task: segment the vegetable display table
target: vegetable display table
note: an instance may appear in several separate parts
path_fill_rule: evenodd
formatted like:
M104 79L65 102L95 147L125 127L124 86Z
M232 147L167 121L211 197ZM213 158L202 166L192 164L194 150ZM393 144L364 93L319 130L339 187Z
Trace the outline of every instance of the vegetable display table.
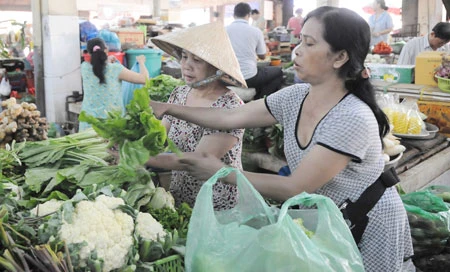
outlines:
M407 150L405 151L396 168L398 174L401 181L400 183L403 189L407 192L417 190L426 186L443 173L450 169L450 152L449 143L446 137L438 133L434 139L424 140L401 140L402 144L406 146ZM287 161L271 155L265 152L242 152L242 159L254 167L251 168L266 170L277 174L280 168L287 165Z

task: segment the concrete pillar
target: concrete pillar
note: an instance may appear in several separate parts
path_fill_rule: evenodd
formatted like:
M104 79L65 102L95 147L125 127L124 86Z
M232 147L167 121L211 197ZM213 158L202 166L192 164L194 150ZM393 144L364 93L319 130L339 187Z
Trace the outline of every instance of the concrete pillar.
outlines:
M45 99L44 70L43 57L42 31L41 16L41 0L35 0L31 1L31 5L33 18L33 48L34 76L36 101L36 105L44 117L46 112Z
M81 93L82 89L81 84L80 61L80 48L78 14L76 0L67 0L63 1L55 0L34 0L32 5L34 17L33 20L35 28L36 37L34 39L38 69L36 74L37 80L36 92L40 109L47 118L49 122L54 122L61 123L67 120L66 108L65 101L67 96L72 94L73 90Z
M287 26L288 21L293 15L294 17L293 11L294 5L293 0L283 0L281 8L282 8L281 20L278 19L278 24L275 25L282 25ZM275 8L275 13L277 16L277 8ZM279 7L278 3L274 5L277 7ZM278 18L278 16L275 17Z
M418 5L418 22L420 25L420 35L425 35L431 31L431 30L437 23L442 21L443 11L443 5L441 0L419 0Z

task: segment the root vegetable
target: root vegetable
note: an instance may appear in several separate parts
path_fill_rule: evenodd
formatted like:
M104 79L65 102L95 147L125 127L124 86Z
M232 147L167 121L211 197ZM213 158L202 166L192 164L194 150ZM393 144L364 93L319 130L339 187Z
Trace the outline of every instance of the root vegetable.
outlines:
M28 109L29 111L33 111L37 110L37 106L33 103L31 103L28 105Z
M390 160L390 156L388 154L384 153L383 154L383 158L385 163L389 162Z
M10 107L9 106L10 116L13 118L17 118L24 110L21 105L16 104L14 105Z
M41 114L34 103L23 102L17 105L17 101L14 97L9 99L1 102L1 104L4 108L4 110L0 112L0 146L5 146L6 144L10 144L13 139L19 142L28 140L29 141L33 141L47 139L47 132L49 127L46 118L40 118ZM38 135L40 137L34 137Z
M22 113L21 112L20 117L24 117L25 118L30 116L31 114L31 112L29 110L25 109L24 109Z
M402 145L396 145L390 148L386 148L384 151L387 155L392 156L393 156L397 155L406 150L406 147Z
M385 148L391 148L395 146L395 142L394 141L389 139L385 137L384 139L383 137L383 141Z
M5 131L6 133L10 134L16 132L17 128L17 123L14 121L10 123L6 126Z

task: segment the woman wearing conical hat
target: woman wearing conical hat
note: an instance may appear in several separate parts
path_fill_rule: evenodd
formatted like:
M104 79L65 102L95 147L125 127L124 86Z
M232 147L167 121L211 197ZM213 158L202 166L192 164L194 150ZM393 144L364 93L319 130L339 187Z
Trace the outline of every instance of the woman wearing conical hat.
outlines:
M232 91L227 86L247 87L244 80L224 27L220 22L189 28L153 38L152 42L165 52L179 59L181 66L181 71L186 84L173 90L168 103L200 107L225 108L232 108L239 107L245 103ZM220 159L226 164L242 170L241 159L242 141L244 129L236 129L225 131L208 129L167 115L162 121L168 131L168 136L187 157L191 153L200 153L207 152ZM183 170L176 155L167 153L151 158L147 164L149 166L172 170L170 190L175 199L176 205L186 202L193 207L198 192L204 181L196 179ZM217 183L214 189L214 207L219 210L232 208L237 202L237 186L223 183Z

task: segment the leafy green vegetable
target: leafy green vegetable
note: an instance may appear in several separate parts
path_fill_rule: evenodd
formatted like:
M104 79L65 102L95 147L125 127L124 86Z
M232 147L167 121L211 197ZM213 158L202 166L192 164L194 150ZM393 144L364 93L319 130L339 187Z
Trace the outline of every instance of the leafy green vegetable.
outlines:
M183 80L177 79L169 75L161 74L147 81L143 88L147 90L151 100L163 102L167 102L168 99L172 91L177 87L185 84Z
M93 129L89 129L78 133L69 135L64 137L35 142L26 142L25 145L19 153L20 160L30 168L37 167L43 165L66 163L72 165L80 162L86 159L92 160L92 163L98 163L102 165L109 165L105 160L112 157L107 151L107 144L105 140L99 137Z
M167 134L164 126L161 121L155 117L149 104L150 100L148 92L145 88L135 89L133 98L127 106L125 116L118 112L109 112L107 118L97 118L88 114L83 111L80 113L79 120L89 123L99 135L109 140L112 145L118 144L120 159L119 165L125 172L131 176L135 175L136 168L143 166L147 162L150 157L166 151L170 149L176 152L173 145L166 146Z
M192 208L186 203L182 203L175 211L167 207L159 209L149 209L148 212L159 222L163 225L164 229L171 230L176 230L181 238L186 238L188 229L189 220L191 216L192 212Z

